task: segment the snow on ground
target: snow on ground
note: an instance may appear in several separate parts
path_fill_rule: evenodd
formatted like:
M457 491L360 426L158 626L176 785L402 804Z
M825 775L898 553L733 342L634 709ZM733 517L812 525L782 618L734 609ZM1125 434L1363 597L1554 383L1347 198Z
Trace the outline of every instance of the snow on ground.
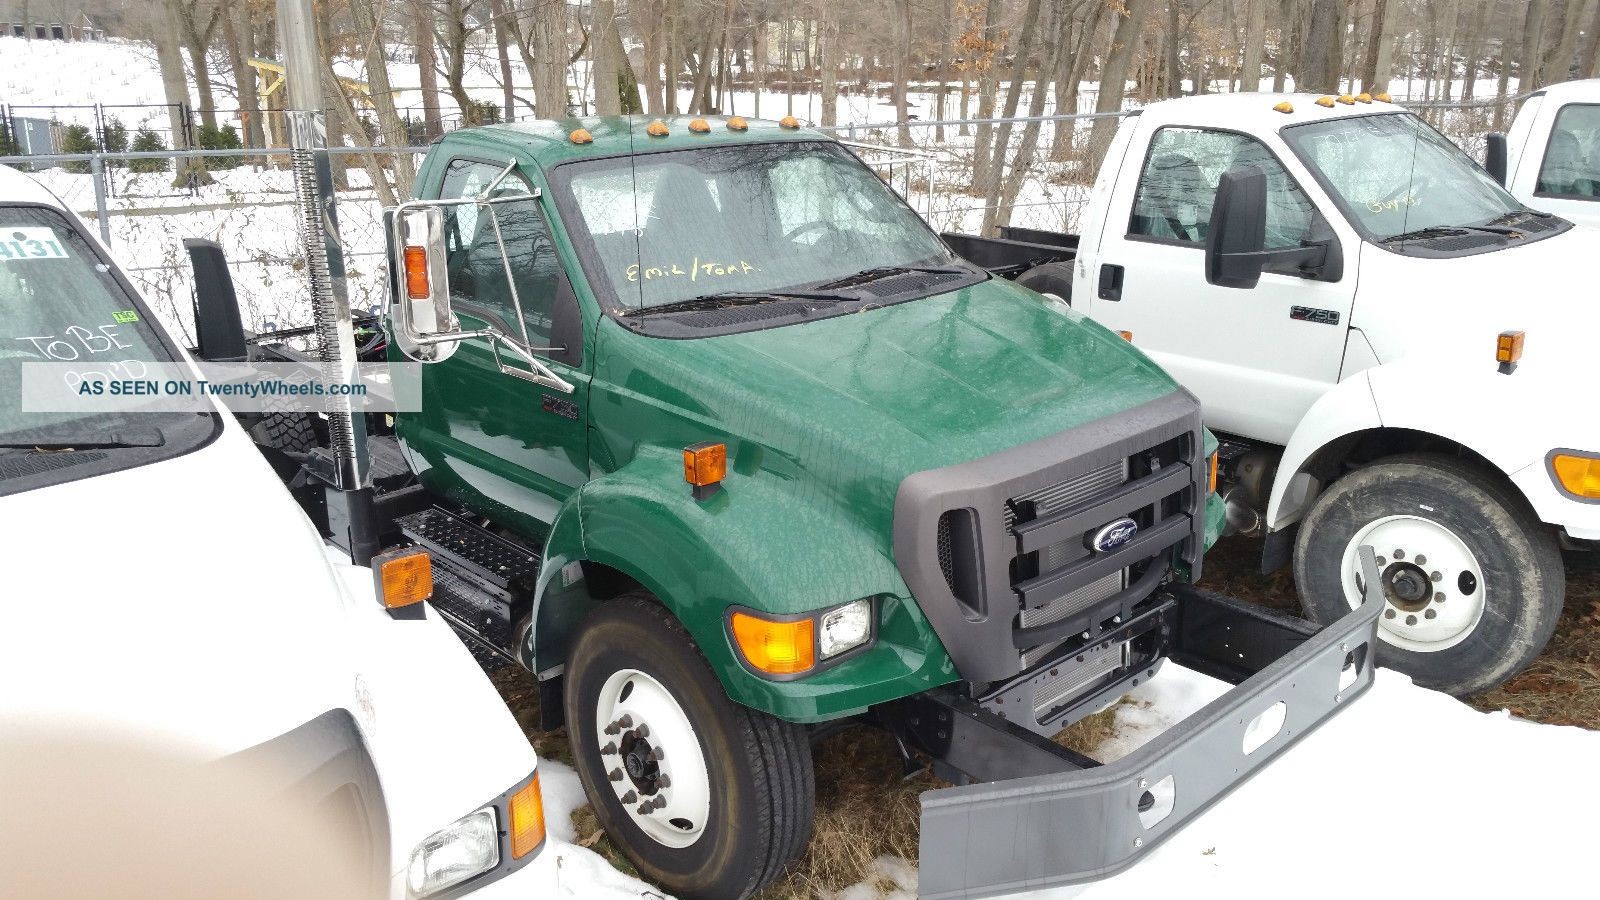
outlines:
M1250 900L1254 898L1442 897L1469 898L1594 896L1595 809L1600 809L1600 732L1520 721L1503 712L1483 714L1445 695L1417 687L1404 675L1381 669L1371 690L1125 873L1093 885L1019 894L1015 897L1099 900L1165 895L1180 887L1186 900ZM1122 757L1227 690L1225 684L1170 664L1148 684L1135 690L1117 710L1116 733L1095 755L1108 760ZM856 900L877 896L867 885L857 885L841 896ZM1062 840L1070 840L1070 824L1063 823Z

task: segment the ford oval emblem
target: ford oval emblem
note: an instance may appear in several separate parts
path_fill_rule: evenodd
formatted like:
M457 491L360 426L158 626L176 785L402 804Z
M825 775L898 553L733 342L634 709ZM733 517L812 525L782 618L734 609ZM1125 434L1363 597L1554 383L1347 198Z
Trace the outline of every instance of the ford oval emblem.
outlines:
M1096 552L1106 552L1125 545L1134 538L1139 529L1138 524L1131 518L1126 517L1107 524L1100 528L1092 537L1091 545Z

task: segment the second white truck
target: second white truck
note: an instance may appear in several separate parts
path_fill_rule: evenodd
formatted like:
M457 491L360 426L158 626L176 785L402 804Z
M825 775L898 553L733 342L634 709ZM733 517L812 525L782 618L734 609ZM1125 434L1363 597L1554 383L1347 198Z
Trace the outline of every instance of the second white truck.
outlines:
M1595 372L1588 292L1600 234L1524 206L1446 138L1401 107L1368 98L1232 93L1153 103L1122 121L1093 188L1081 237L1010 228L998 239L946 236L958 253L1063 301L1126 336L1203 399L1207 424L1222 437L1221 472L1233 530L1264 532L1267 571L1291 562L1305 609L1327 623L1361 602L1356 547L1375 544L1386 598L1380 659L1421 684L1460 695L1491 688L1527 666L1553 634L1566 592L1563 551L1593 551L1600 540L1600 419L1593 406Z

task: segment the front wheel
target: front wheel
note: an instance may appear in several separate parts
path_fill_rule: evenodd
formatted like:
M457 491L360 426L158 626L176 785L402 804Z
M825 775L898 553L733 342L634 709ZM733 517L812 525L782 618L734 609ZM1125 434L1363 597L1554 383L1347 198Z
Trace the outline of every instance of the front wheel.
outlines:
M638 593L604 603L583 622L566 663L564 705L577 770L601 825L648 879L685 898L745 898L772 882L810 837L815 787L809 743L802 728L731 702L681 623L649 595Z
M1360 604L1364 588L1356 553L1361 545L1373 546L1387 604L1379 622L1379 662L1411 675L1418 684L1460 696L1495 687L1530 664L1552 636L1564 601L1564 565L1553 536L1498 474L1453 457L1419 454L1386 459L1347 475L1320 494L1301 526L1295 553L1295 577L1302 601L1314 619L1326 625Z

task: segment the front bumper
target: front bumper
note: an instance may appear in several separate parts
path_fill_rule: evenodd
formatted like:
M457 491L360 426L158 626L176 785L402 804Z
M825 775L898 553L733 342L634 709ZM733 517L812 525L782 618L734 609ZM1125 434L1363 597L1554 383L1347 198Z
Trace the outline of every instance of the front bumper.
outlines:
M1165 588L1179 604L1174 662L1236 685L1233 689L1130 755L1108 765L1097 765L946 691L913 721L937 717L927 732L940 736L943 747L926 747L953 769L985 783L929 791L922 795L919 889L921 897L978 897L1096 880L1126 869L1372 685L1377 624L1383 601L1372 551L1362 547L1362 563L1374 588L1359 608L1319 632L1303 621L1185 586ZM1281 709L1283 719L1275 734L1269 727ZM1247 739L1260 742L1247 753Z

